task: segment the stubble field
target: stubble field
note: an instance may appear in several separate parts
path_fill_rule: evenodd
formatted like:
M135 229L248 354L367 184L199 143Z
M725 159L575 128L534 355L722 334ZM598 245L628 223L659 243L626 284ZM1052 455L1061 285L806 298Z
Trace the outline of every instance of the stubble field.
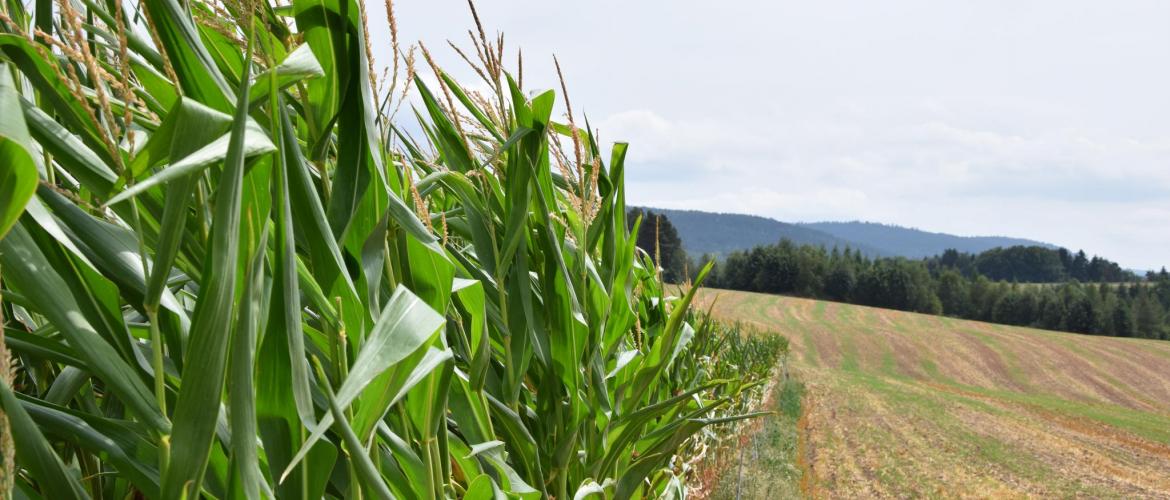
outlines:
M792 343L791 370L807 387L799 424L800 491L811 497L1086 497L1170 497L1170 342L1086 336L998 325L829 302L723 290L704 290L699 297L720 318L741 321L784 334Z

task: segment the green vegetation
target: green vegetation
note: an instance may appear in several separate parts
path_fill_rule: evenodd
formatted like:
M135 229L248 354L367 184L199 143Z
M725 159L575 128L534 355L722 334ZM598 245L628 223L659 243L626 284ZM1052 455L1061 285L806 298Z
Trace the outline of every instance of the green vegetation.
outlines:
M393 70L381 80L370 56L364 3L354 0L263 2L150 0L77 2L4 2L0 26L0 268L4 338L1 407L12 432L0 431L1 495L34 498L550 498L677 496L686 492L681 454L706 437L700 430L744 419L755 387L768 375L776 350L742 345L734 331L692 317L693 288L681 297L667 297L648 254L638 251L627 230L623 168L625 143L604 155L592 132L578 128L565 98L566 122L552 120L557 94L521 90L522 74L505 71L503 40L476 28L468 62L482 79L475 92L452 79L423 50L394 51ZM417 94L420 140L410 137L394 118L407 87Z
M1142 282L1085 284L1076 281L1075 276L1105 280L1136 278L1105 259L1038 247L1018 247L995 249L976 255L948 251L937 257L918 261L899 258L870 258L850 249L828 251L818 246L799 246L785 240L775 245L759 246L749 251L732 253L716 267L706 281L712 287L819 298L899 310L951 316L1005 324L1110 336L1170 339L1170 272L1150 273ZM991 280L989 276L1036 279L1071 278L1065 283L1035 286Z
M991 249L977 254L971 254L949 249L939 255L926 259L927 265L932 269L952 269L968 277L982 275L994 281L1009 281L1031 283L1057 283L1071 280L1099 283L1135 282L1139 279L1133 272L1122 269L1119 264L1098 256L1087 257L1083 250L1073 253L1064 248L1054 249L1037 246L1011 246Z

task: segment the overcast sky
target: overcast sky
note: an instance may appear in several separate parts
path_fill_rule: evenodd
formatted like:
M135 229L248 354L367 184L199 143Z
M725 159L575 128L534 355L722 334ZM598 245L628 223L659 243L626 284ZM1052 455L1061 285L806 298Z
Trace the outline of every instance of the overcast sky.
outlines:
M628 198L632 204L764 215L784 221L867 220L966 235L1005 235L1031 238L1102 255L1141 270L1170 264L1170 2L1163 0L796 0L768 1L594 0L590 1L482 0L477 4L487 29L505 32L509 51L523 47L526 88L556 86L551 54L560 57L576 112L586 112L605 143L629 141ZM464 0L395 0L403 41L423 40L446 68L459 69L447 38L466 46L471 19ZM369 0L378 64L390 61L381 4Z

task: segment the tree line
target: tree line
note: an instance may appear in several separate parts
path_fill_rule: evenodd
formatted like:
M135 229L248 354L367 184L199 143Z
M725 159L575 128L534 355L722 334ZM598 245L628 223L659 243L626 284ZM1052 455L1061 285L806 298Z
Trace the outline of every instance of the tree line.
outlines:
M938 256L926 259L928 267L935 271L948 268L957 270L967 277L982 275L994 281L1011 281L1033 283L1059 283L1071 280L1096 283L1105 282L1113 283L1138 281L1139 277L1132 272L1124 269L1117 263L1098 256L1088 257L1083 250L1073 253L1063 248L1054 249L1038 246L1012 246L991 249L977 254L965 253L950 249Z
M1099 335L1170 339L1170 274L1164 269L1141 277L1100 256L1088 257L1085 252L1034 246L1010 246L972 254L950 249L939 255L919 260L896 257L872 258L853 248L827 250L818 245L798 245L786 239L776 244L757 246L749 250L732 252L716 264L703 284L717 288L791 295L1004 324ZM676 230L665 215L633 208L626 216L630 228L642 217L635 243L657 261L664 281L678 284L695 275L714 256L705 255L697 261L687 255Z
M666 215L639 208L632 208L627 211L627 227L632 231L636 222L641 218L641 223L635 236L636 246L644 251L657 262L662 273L663 281L669 283L681 283L692 268L696 274L699 270L689 261L681 240L676 229Z
M942 255L921 260L901 258L871 258L848 248L827 250L819 246L797 245L787 240L730 254L717 265L704 284L727 289L791 295L1012 325L1111 336L1170 339L1170 326L1166 312L1170 307L1170 272L1149 273L1143 280L1106 259L1039 247L1014 247L994 249L974 255L949 250ZM689 269L698 269L712 257L705 256Z

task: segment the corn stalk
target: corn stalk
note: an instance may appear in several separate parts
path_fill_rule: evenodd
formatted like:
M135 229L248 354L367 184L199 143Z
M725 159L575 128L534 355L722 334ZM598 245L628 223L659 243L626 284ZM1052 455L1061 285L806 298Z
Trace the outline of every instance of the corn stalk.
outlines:
M18 1L6 2L0 22L0 256L5 341L15 356L13 381L0 384L0 403L12 426L16 457L15 493L32 498L339 498L650 497L685 493L675 459L704 427L751 416L727 411L766 373L727 373L696 369L718 353L697 351L688 312L695 290L670 298L625 228L624 143L603 154L593 133L569 120L554 121L555 92L525 93L503 64L503 39L473 36L478 62L468 59L490 90L466 91L423 52L436 78L427 84L410 67L404 77L416 95L417 141L396 120L397 83L373 78L364 5L353 0L293 0L291 4L162 0L85 2L39 0L30 12Z

